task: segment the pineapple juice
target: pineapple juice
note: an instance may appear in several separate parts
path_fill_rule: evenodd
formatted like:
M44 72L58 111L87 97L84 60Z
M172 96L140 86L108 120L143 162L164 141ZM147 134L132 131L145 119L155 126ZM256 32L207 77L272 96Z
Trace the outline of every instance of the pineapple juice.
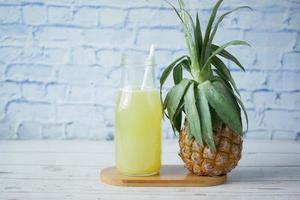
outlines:
M138 175L143 176L155 174L159 172L161 164L161 131L162 111L162 107L158 90L153 89L145 90L124 89L120 91L117 99L116 114L116 163L118 171L127 175Z

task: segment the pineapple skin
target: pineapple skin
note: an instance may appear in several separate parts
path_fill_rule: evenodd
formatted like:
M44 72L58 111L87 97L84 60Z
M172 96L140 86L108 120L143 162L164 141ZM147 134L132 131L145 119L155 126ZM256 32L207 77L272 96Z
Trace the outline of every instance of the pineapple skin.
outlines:
M193 173L200 176L217 176L224 175L228 173L237 166L238 161L241 159L242 146L243 142L241 135L236 134L229 128L224 124L214 129L214 140L216 147L216 151L212 152L206 144L199 145L194 138L190 138L188 135L186 126L182 129L179 135L179 141L180 151L179 155L185 164L186 168Z

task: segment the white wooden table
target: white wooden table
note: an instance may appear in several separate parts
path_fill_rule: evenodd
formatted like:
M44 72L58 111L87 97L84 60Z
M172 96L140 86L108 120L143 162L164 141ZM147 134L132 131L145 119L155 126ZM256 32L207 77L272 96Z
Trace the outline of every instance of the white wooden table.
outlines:
M85 200L92 199L124 199L128 200L145 199L168 199L172 200L179 199L265 199L285 199L300 199L300 142L286 141L273 141L245 140L243 157L239 165L228 177L228 181L225 185L203 188L170 188L121 187L106 185L99 181L99 174L101 169L114 164L114 147L113 142L91 141L0 141L0 199L24 199L81 199ZM177 164L182 163L177 154L178 148L177 142L172 140L163 142L163 164Z

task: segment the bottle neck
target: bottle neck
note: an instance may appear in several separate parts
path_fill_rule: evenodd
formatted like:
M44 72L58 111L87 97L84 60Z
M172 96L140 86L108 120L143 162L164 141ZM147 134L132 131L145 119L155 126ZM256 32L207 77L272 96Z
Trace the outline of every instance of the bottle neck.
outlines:
M155 78L155 65L151 65L150 63L147 63L143 56L132 56L124 55L122 59L122 83L121 88L127 89L140 90L147 90L152 89L150 90L156 89Z

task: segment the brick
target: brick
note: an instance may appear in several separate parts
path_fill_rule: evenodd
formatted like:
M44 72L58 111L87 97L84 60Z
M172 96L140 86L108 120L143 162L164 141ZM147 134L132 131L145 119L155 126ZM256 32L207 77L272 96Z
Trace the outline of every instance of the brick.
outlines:
M10 4L13 4L18 5L22 2L19 0L10 0L9 3ZM0 3L4 5L7 4L8 4L8 1L6 0L0 0Z
M263 47L272 46L272 50L276 49L277 48L284 49L288 50L291 49L295 42L296 37L296 33L290 32L262 32L247 31L245 34L244 39L252 45L253 47L258 48Z
M238 88L241 89L249 90L262 89L267 87L266 85L267 75L261 72L252 72L248 71L244 72L238 71L232 71L231 73L236 83Z
M297 133L293 131L285 131L277 130L279 131L274 131L272 135L272 139L279 140L296 140L297 136Z
M17 132L17 136L18 134L19 139L40 139L41 137L41 129L42 127L40 123L32 121L25 121L27 122L22 122L19 126Z
M73 24L84 27L88 27L97 26L98 24L98 10L93 8L85 7L81 8L78 8L80 9L73 11Z
M267 128L273 130L279 130L288 131L299 130L300 128L299 117L300 112L292 112L281 110L267 110L265 113L265 114L262 125Z
M244 46L235 46L231 48L227 48L227 49L231 54L235 56L244 67L246 69L251 69L255 68L254 64L258 57L256 49L250 47ZM231 62L227 65L234 69L240 69L235 63Z
M112 29L86 29L84 32L83 36L85 41L91 44L96 44L94 43L100 44L110 45L119 45L117 46L128 44L132 44L134 34L132 30L122 29L118 30Z
M63 67L59 70L58 75L58 83L62 83L85 86L88 85L95 85L105 83L109 79L103 74L103 70L99 67L91 67L81 66L75 65L77 66L69 66Z
M298 34L297 37L296 42L293 48L295 49L293 50L300 51L300 34Z
M26 24L34 25L38 25L45 24L46 22L47 16L47 12L46 7L38 5L28 5L23 7L23 19Z
M99 85L111 86L116 87L120 87L121 85L121 67L116 68L112 69L108 76L106 76L103 78L104 82L103 80ZM105 78L106 77L106 80Z
M6 120L1 120L0 123L0 140L11 139L17 139L17 136L15 131L13 127L12 126L11 122ZM1 105L1 101L0 103Z
M81 40L81 30L76 28L70 27L40 27L34 34L35 39L39 40L60 41L77 41L77 42Z
M254 105L262 109L269 108L291 109L289 110L298 109L300 106L300 93L298 92L288 92L278 93L270 91L262 91L260 92L255 92L254 95Z
M283 68L286 69L300 69L300 52L290 52L292 53L288 53L284 54L283 59Z
M220 27L213 40L213 43L220 45L224 44L229 41L234 40L241 40L242 38L242 30L229 29L221 27Z
M69 123L66 128L66 137L69 139L84 139L88 138L105 139L107 133L105 125L102 123L95 123L89 122L91 123L75 122L71 122L73 123Z
M54 4L52 5L57 5L57 6L70 4L73 3L69 0L51 0L49 3L50 5ZM26 0L29 1L34 2L39 3L37 2L41 3L43 3L46 1L42 0ZM78 0L75 2L80 3Z
M269 108L276 108L277 94L274 92L270 91L266 91L262 90L264 91L254 92L253 97L254 95L254 105L258 108L262 109Z
M119 9L101 9L99 14L100 22L101 26L108 26L106 27L115 26L120 27L124 25L125 21L125 18L127 14L127 12L123 10Z
M248 117L249 121L249 131L255 131L263 129L267 129L268 128L264 127L262 123L263 123L263 119L264 117L261 111L259 110L247 110Z
M26 84L22 84L22 94L25 99L30 100L44 100L45 92L45 88L43 84L25 83Z
M103 108L100 107L95 105L89 105L71 104L67 104L63 105L58 105L57 108L56 119L57 117L58 122L70 122L78 120L78 121L87 122L92 121L99 122L99 123L104 121L103 117L101 113L103 112Z
M271 139L272 135L271 134L268 130L257 130L253 131L248 131L244 137L248 139Z
M189 8L200 9L198 10L207 9L211 9L214 5L215 3L209 0L202 0L200 4L198 0L190 0L186 2L186 6Z
M0 9L0 22L1 24L10 23L16 23L20 22L21 16L20 18L21 14L19 7L13 6L1 6Z
M128 49L125 49L123 53L126 55L128 55L132 57L146 57L148 56L148 52L147 50L143 50L136 48L138 49L132 48ZM155 55L155 59L157 57L156 53ZM157 50L154 52L157 53Z
M276 102L276 104L279 108L292 109L299 109L300 107L300 92L284 92L283 94L282 92Z
M240 91L241 99L244 104L246 108L250 109L254 108L255 104L254 106L253 100L253 96L251 92L244 91Z
M70 7L66 6L49 6L48 9L48 23L53 24L67 24L71 23L72 17L72 11Z
M282 50L278 49L272 49L272 51L270 51L270 48L255 48L255 51L258 52L257 55L256 61L254 66L258 69L277 69L281 68L281 66Z
M281 10L278 12L265 12L263 18L262 22L263 20L262 28L268 30L272 29L277 30L283 27L284 17L286 15L286 11L285 10Z
M68 49L58 48L45 48L42 55L39 56L34 59L36 62L48 64L63 64L67 63L67 62L69 58L69 53Z
M0 80L4 80L5 68L6 67L4 63L1 63L1 60L0 62Z
M118 50L100 50L99 52L98 50L96 54L97 58L97 63L101 65L102 66L109 67L116 66L120 66L121 62L121 52Z
M93 102L94 93L94 89L93 87L85 86L72 86L69 91L68 96L68 102L76 102L89 103Z
M268 76L268 80L267 84L270 89L274 88L274 90L281 90L286 91L293 90L297 90L299 89L300 73L290 72L285 72L279 73L281 72L275 72L277 73L272 73Z
M170 9L161 10L161 9L140 8L138 9L133 9L129 11L128 20L128 24L131 26L141 25L142 26L176 26L180 25L180 21L177 17L174 11Z
M45 98L47 101L54 102L64 102L66 97L67 90L67 86L63 85L55 84L51 84L46 86L46 93Z
M8 101L10 101L6 98L3 98L2 96L0 103L0 118L3 119L5 118L6 112L5 114L6 111L6 107Z
M3 61L10 62L14 61L19 62L33 63L46 64L64 64L67 62L69 54L68 49L58 48L44 48L37 46L31 46L27 45L22 47L18 46L6 46L0 47L0 59Z
M171 52L166 50L157 50L155 51L155 55L156 63L158 68L164 68L169 65L172 61L172 59L169 59L173 57ZM145 56L147 56L146 54ZM157 73L156 75L158 75Z
M177 30L173 30L165 29L167 30L153 29L150 30L146 29L141 29L143 30L140 30L137 36L137 42L136 40L137 45L142 45L147 47L148 48L151 44L155 44L159 47L179 48L184 46L184 37L182 33Z
M0 48L0 60L6 62L19 61L17 62L24 61L31 61L34 59L35 59L42 54L42 49L37 47L31 46L27 46L23 47L19 46L3 46L1 47Z
M11 123L18 122L19 122L25 119L27 120L34 121L46 121L53 120L54 116L54 111L50 104L42 103L32 103L21 101L13 101L8 104L7 111L7 119L11 121Z
M28 25L17 24L14 24L10 25L1 25L0 28L0 41L18 41L29 40L29 42L32 38L32 28L27 26Z
M43 48L38 46L33 46L25 45L27 46L23 46L22 51L17 55L15 55L19 57L16 59L15 60L19 62L27 62L32 63L34 61L39 61L37 60L41 57L43 57Z
M103 86L101 87L96 87L95 90L95 103L100 104L98 105L109 106L114 106L115 104L118 92L118 89L116 88Z
M264 23L262 19L263 19L263 14L261 11L257 10L250 11L246 9L235 12L234 13L226 17L223 21L221 25L225 28L251 29L255 29L263 27Z
M288 21L288 27L294 29L298 30L299 28L300 20L299 7L293 7L295 8L291 8L291 13L290 11L289 17L290 17Z
M71 50L71 63L74 64L80 64L91 65L96 63L96 54L94 49L89 47L83 46L81 47L76 47Z
M105 108L103 114L105 122L106 122L112 125L113 127L115 124L115 105L113 106L105 106Z
M86 6L98 6L120 8L127 8L145 6L149 6L149 2L145 1L135 1L129 4L128 2L124 2L123 0L105 1L91 0L87 2L88 1L82 0L78 0L76 1L79 5ZM154 5L160 6L164 3L158 0L154 0L150 2Z
M155 10L150 8L141 8L139 9L131 9L128 14L128 24L131 26L137 26L135 25L144 26L151 25ZM176 19L175 16L174 18Z
M65 128L64 124L48 123L47 124L43 124L42 129L42 138L45 139L64 139L65 137Z
M10 82L0 82L0 99L11 99L20 97L21 89L20 91L20 86L18 84Z
M52 78L52 69L50 66L46 65L36 65L30 64L32 65L26 64L12 64L14 65L9 65L6 70L6 76L8 79L24 81L24 80L37 81L44 81L51 80Z

